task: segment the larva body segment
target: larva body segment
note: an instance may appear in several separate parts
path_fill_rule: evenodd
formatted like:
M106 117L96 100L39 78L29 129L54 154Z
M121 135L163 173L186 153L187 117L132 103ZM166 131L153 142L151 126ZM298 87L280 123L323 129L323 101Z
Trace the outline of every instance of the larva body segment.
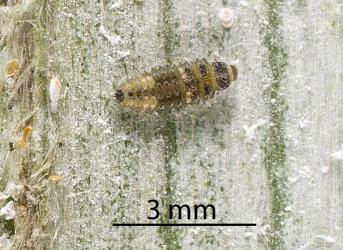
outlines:
M220 62L214 62L210 64L204 59L189 63L186 62L178 65L153 68L151 72L136 76L124 84L122 88L117 90L114 95L114 98L125 107L140 111L147 110L151 111L166 107L171 107L178 108L185 105L197 103L213 97L216 92L227 88L237 77L238 73L236 68L233 64L228 66L224 63Z

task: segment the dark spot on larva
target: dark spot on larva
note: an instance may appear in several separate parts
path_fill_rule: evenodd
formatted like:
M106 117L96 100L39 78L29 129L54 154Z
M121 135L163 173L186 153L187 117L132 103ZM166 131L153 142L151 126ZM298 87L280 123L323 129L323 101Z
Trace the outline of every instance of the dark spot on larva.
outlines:
M131 89L128 93L129 98L133 98L134 96L133 90L132 92Z
M138 89L136 93L137 98L141 99L142 95L142 93L140 89Z
M212 90L210 85L207 83L206 82L204 86L205 94L206 95L210 95L211 91Z
M219 62L215 62L214 65L216 74L218 75L219 73L219 75L223 74L227 74L227 68L225 63Z
M155 94L155 89L153 87L150 92L151 96L155 96L156 92Z
M115 93L115 98L118 102L122 102L124 99L124 95L122 91L123 90L117 90Z
M188 80L188 79L192 78L192 72L190 67L185 67L184 70L186 79Z
M227 67L225 63L220 62L217 62L213 63L216 75L217 82L221 89L223 89L227 88L230 84L230 80Z
M218 83L218 85L222 88L220 89L224 89L226 88L230 85L230 81L228 77L223 76L219 77L219 79L217 79Z

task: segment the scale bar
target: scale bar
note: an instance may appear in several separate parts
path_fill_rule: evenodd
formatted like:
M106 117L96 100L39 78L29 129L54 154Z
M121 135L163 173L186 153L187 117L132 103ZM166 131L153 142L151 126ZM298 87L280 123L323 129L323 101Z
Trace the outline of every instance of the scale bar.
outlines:
M159 226L166 227L178 227L176 226L185 227L205 226L219 227L217 226L226 227L243 227L256 226L256 223L114 223L111 225L116 226L124 226L141 227L145 227L143 226L150 227L155 227Z

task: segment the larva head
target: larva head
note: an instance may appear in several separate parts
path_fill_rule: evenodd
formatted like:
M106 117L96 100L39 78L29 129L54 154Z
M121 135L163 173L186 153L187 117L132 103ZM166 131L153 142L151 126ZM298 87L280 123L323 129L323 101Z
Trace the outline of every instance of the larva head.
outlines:
M216 76L216 79L220 89L222 90L228 88L231 83L236 80L238 76L238 72L237 68L233 65L228 65L222 62L214 62L213 64Z
M124 94L122 90L118 89L120 90L116 90L114 94L114 99L119 103L123 102L124 98Z
M230 79L230 82L232 82L236 80L238 76L238 71L236 66L234 65L229 65L228 67L228 71Z

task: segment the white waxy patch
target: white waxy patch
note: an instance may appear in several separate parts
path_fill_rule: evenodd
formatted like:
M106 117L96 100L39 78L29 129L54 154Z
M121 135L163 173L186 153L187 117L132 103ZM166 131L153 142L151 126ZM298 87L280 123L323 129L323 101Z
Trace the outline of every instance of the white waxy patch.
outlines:
M123 3L121 0L117 0L119 1L115 1L110 7L110 10L118 10L122 7Z
M101 34L103 36L114 46L120 43L121 41L121 37L118 35L113 34L115 35L113 35L109 33L103 25L101 25L99 29L99 31Z
M57 111L59 96L61 87L61 83L58 77L55 76L50 80L49 91L51 106L51 112L55 113Z
M255 124L251 125L252 126L243 125L243 129L245 130L246 140L247 143L253 143L253 140L254 142L256 136L255 135L257 130L266 123L266 120L262 119L258 119Z
M6 80L7 84L8 82L8 87L11 89L15 87L15 82L16 82L14 78L12 77L7 77Z
M0 237L0 249L5 250L10 250L11 248L11 242L9 238L8 239L8 235L4 234L1 236Z
M286 206L284 210L287 212L292 211L292 207L291 206L287 206L287 208Z
M233 24L235 19L235 15L233 10L229 8L222 8L219 12L218 16L220 20L223 27L227 29L232 27Z
M0 193L0 201L3 201L11 197L16 200L18 198L18 194L19 194L23 187L22 185L18 185L12 182L8 182L6 187L4 191Z
M315 238L316 241L319 242L327 243L330 246L336 242L335 239L330 236L326 235L316 235Z
M342 149L335 152L330 155L331 157L337 160L343 160L343 147Z
M4 216L6 220L10 220L15 218L16 214L14 203L13 201L9 201L5 206L0 209L0 217L3 216Z

